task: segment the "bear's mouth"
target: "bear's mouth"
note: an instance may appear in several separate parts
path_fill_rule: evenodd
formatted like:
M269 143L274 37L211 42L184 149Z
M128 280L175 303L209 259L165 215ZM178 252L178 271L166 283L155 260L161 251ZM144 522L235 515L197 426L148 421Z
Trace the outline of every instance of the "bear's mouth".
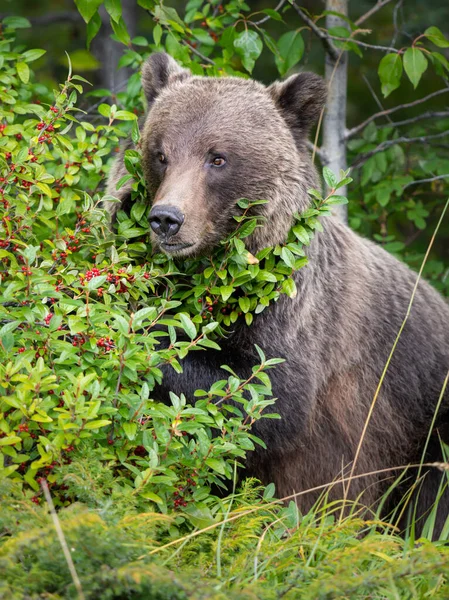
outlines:
M163 242L159 242L159 244L162 249L165 253L170 254L177 253L188 248L190 248L195 244L193 243L175 243Z

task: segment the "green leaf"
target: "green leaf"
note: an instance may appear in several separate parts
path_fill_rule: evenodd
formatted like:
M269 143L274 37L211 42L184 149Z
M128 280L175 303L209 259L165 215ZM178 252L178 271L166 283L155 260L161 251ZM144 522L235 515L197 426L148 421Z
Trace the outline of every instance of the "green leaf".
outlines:
M239 300L239 305L241 309L244 313L247 313L249 311L250 307L250 299L247 297L240 297Z
M214 46L215 42L211 36L205 30L197 28L193 29L192 30L192 35L201 43L208 46Z
M142 324L146 320L153 321L157 314L157 307L146 307L139 310L134 314L133 321L133 329L138 329Z
M193 323L188 315L184 313L179 313L178 316L182 324L183 329L192 340L196 337L197 332L194 323Z
M140 222L145 213L148 209L148 205L144 202L135 202L132 206L130 215L133 220L138 223Z
M137 424L134 422L123 422L122 426L125 433L129 440L134 440L135 437L137 432Z
M413 85L415 90L423 74L427 70L428 62L422 51L415 47L407 49L404 55L404 68L406 73Z
M284 280L282 284L282 290L287 296L291 298L295 298L297 294L297 290L295 282L292 278L291 278Z
M323 176L326 183L329 188L336 188L338 184L338 180L332 170L327 167L323 167Z
M100 104L98 108L98 112L103 116L107 118L110 118L111 112L111 106L107 104L103 103L101 104Z
M293 228L293 232L295 236L298 240L304 244L308 245L310 241L309 235L308 234L306 230L303 226L298 224Z
M246 30L238 34L234 42L234 47L238 55L241 57L244 68L251 73L254 67L256 59L260 56L263 48L263 43L259 35L254 31L250 30Z
M278 282L276 276L272 273L266 270L260 270L256 278L257 281L266 281L274 283Z
M46 50L38 49L30 49L22 54L21 57L23 61L28 62L32 62L36 60L42 56L46 53Z
M107 277L106 275L101 275L99 276L93 277L87 284L87 289L90 291L94 290L98 288L103 285L106 281Z
M334 205L343 205L348 203L348 199L344 196L338 195L332 195L331 197L327 199L326 204L333 206Z
M440 29L434 26L430 26L424 33L424 37L425 36L433 43L439 47L444 48L449 47L449 42L443 34Z
M433 57L434 61L437 61L442 67L448 71L449 71L449 61L440 53L436 52L432 52L431 55Z
M223 475L226 473L224 463L224 461L213 458L208 458L205 462L210 468L219 473Z
M130 45L131 41L130 35L127 30L126 24L124 23L123 18L119 18L118 22L111 20L111 25L115 35L119 41L125 45Z
M123 110L118 110L114 115L114 119L128 121L136 120L137 119L137 115L129 111Z
M86 46L89 50L92 40L95 38L99 31L102 23L101 18L97 11L90 20L88 24L86 29L87 33L86 42Z
M158 24L156 24L153 30L153 35L154 43L158 46L160 43L162 36L163 32L162 27Z
M276 10L267 8L261 11L263 13L269 16L274 20L279 21L283 21L282 17L281 16Z
M401 55L395 53L391 53L383 57L379 64L378 73L381 83L381 87L384 97L386 97L393 91L399 87L403 68Z
M158 504L164 504L164 502L162 498L156 494L150 491L144 491L139 493L139 495L146 499L147 499Z
M301 33L298 31L290 31L283 34L279 39L278 43L279 57L275 57L275 61L280 75L283 76L294 66L301 60L304 52L304 42Z
M122 11L121 0L104 0L104 6L106 10L110 16L113 21L118 22L122 15Z
M286 247L283 247L281 251L281 257L285 264L291 268L295 268L295 258L291 251Z
M84 429L97 429L108 425L112 422L110 420L102 419L98 420L94 420L86 423L84 427Z
M22 441L20 437L13 435L11 435L6 437L0 438L0 446L14 445Z
M275 487L274 483L270 483L265 489L263 494L263 498L266 502L267 501L274 497L275 491Z
M29 81L30 74L30 70L28 66L25 62L18 62L16 66L17 72L20 79L26 85Z
M75 4L79 12L85 21L87 24L97 11L97 10L102 3L102 0L75 0Z
M4 27L10 27L14 29L26 28L30 28L31 24L29 20L23 17L15 16L4 17L2 23Z
M227 301L234 291L234 288L231 286L224 286L220 288L220 293L223 300L225 302Z
M206 505L197 503L193 503L186 507L183 512L195 527L202 529L207 527L214 523L214 519L211 511Z

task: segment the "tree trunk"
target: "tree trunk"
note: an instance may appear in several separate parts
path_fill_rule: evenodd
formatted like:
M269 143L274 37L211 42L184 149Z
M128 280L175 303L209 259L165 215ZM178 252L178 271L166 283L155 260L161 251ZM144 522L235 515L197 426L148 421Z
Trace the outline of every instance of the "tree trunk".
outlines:
M338 53L339 57L336 59L326 52L325 67L325 78L328 90L327 106L323 121L323 141L322 146L328 167L338 176L340 169L347 170L345 130L346 129L347 70L348 56L347 52ZM326 0L326 10L333 11L346 15L348 14L348 6L349 0ZM338 26L347 26L346 22L339 17L332 15L326 15L326 29ZM347 205L335 206L334 214L340 218L343 222L347 223ZM339 189L339 194L346 195L346 187Z

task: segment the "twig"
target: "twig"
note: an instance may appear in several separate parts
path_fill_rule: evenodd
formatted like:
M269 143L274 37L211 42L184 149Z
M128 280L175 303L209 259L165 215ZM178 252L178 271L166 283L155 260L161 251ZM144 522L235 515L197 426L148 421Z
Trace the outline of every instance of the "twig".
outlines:
M394 122L390 120L390 124L384 124L377 126L378 128L393 127L398 127L404 125L406 125L430 118L442 118L449 117L449 111L429 111L421 114L421 115L400 121Z
M268 15L266 15L266 16L259 20L260 21L253 22L253 25L258 25L262 24L272 18ZM279 11L283 6L285 4L286 0L281 0L278 4L274 9L275 11Z
M443 174L445 175L440 175L429 178L421 179L410 182L403 186L403 190L411 186L416 185L423 183L433 182L433 181L445 179L449 179L449 174Z
M395 6L393 12L393 18L394 34L391 43L392 46L395 46L396 42L397 39L400 33L401 33L398 26L398 14L399 10L402 6L403 0L399 0Z
M214 65L216 64L215 61L209 58L204 55L190 44L184 39L180 41L187 47L195 54L199 57L205 62L209 64Z
M381 103L381 102L371 85L368 79L365 75L363 75L363 79L371 93L376 103L381 110L381 111L385 111L385 109ZM391 123L391 119L387 114L386 116L387 120Z
M393 53L397 53L399 54L403 52L393 47L376 45L366 43L353 38L352 36L347 38L330 35L328 35L329 39L345 42L351 42L365 48L378 50L383 51L389 51Z
M416 142L427 143L428 140L443 137L449 135L449 130L436 134L429 135L425 136L421 136L409 138L405 137L399 137L393 140L387 140L379 144L372 150L361 155L357 158L352 166L353 168L358 167L364 163L368 159L375 154L397 144L404 143L414 143Z
M315 23L295 2L290 3L296 11L300 17L310 28L321 41L327 53L331 56L334 61L338 60L339 56L339 51L332 42L329 35L324 31L318 27Z
M390 2L393 0L378 0L377 4L356 20L355 23L358 26Z
M436 91L422 98L416 100L412 102L399 105L387 110L376 113L372 115L364 121L358 125L347 131L346 139L349 139L365 128L369 123L376 119L384 116L389 115L400 110L412 107L422 103L432 98L441 94L449 92L449 87L447 87Z
M85 600L85 596L69 549L63 532L61 527L60 522L53 503L47 482L43 479L41 482L41 486L46 500L49 507L53 523L65 558L72 578L80 600Z

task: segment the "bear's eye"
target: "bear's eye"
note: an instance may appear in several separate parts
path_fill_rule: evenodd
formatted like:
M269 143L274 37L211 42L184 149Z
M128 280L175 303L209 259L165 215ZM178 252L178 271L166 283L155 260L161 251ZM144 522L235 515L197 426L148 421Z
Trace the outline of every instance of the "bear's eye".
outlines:
M225 165L226 163L226 159L220 156L217 156L213 158L211 162L211 165L215 167L221 167Z
M159 162L163 163L164 165L167 162L166 157L163 153L158 153L158 158Z

